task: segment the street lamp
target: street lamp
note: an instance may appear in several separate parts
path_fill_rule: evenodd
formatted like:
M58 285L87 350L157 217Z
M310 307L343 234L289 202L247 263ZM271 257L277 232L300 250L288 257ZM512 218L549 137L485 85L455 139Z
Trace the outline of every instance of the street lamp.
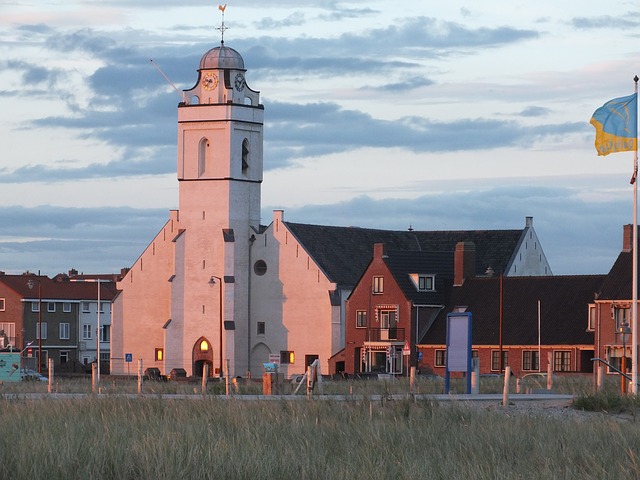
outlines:
M38 365L37 367L38 373L41 373L42 335L42 300L41 283L40 279L32 280L34 279L29 279L27 283L28 289L32 290L37 282L38 286L38 300L39 304L38 311Z
M222 307L223 303L222 290L222 278L212 275L207 283L211 286L215 285L216 280L219 286L219 356L220 374L220 378L223 378L223 355L222 351L223 347L223 324Z
M623 347L623 351L621 361L621 371L625 374L627 373L626 364L626 342L627 336L631 333L631 329L627 321L623 321L619 326L617 332L622 335ZM627 393L627 380L623 374L621 377L621 393Z

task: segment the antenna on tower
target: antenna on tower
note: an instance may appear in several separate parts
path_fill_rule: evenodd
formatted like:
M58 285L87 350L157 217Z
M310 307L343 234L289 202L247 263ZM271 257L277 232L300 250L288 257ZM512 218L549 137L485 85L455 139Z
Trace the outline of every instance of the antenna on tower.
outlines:
M219 5L218 8L222 13L222 21L221 26L216 28L217 30L221 32L221 44L224 44L224 33L229 27L225 27L224 16L225 10L227 6L226 4L224 5Z
M181 98L183 103L187 104L186 103L185 93L180 91L171 81L154 61L153 59L150 59L150 62L158 71L170 85L171 85Z

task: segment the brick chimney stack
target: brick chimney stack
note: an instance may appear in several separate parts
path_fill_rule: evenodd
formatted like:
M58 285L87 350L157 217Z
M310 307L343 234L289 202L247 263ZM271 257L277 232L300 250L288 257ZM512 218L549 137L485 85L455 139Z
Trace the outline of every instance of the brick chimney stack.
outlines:
M454 262L454 286L461 286L463 283L465 278L470 278L475 277L476 267L476 245L472 242L458 242L455 247Z
M633 244L633 224L627 224L623 226L623 245L622 252L631 252Z

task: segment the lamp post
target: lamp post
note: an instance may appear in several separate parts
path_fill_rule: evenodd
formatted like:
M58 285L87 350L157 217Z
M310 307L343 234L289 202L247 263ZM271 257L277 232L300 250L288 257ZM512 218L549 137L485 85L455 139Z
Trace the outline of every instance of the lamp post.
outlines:
M224 378L223 371L223 351L222 353L223 345L223 324L222 307L223 303L222 290L222 278L212 275L207 283L212 286L217 282L219 286L219 356L220 374L220 378Z
M34 279L29 279L27 283L28 289L32 290L37 282L38 286L38 301L39 305L38 310L38 363L37 369L38 373L41 373L42 335L42 298L41 283L40 279L32 280Z
M618 333L622 335L623 349L621 361L621 371L625 374L627 373L626 362L626 340L627 336L631 333L631 329L627 321L624 321L618 328ZM621 377L621 391L623 394L627 393L627 380L623 374Z
M80 280L73 280L71 281L82 282L97 283L97 315L96 338L96 385L99 385L100 381L100 371L101 373L100 363L101 325L101 283L109 283L113 281L108 279L92 278L84 278Z

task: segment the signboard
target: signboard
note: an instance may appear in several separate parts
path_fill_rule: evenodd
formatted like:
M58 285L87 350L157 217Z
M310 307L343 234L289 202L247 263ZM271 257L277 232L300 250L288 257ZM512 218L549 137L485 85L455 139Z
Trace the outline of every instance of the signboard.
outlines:
M269 363L280 364L280 354L269 354Z
M17 352L0 353L0 382L17 382L21 381L20 366L20 351L15 351Z
M129 363L132 362L132 353L126 353L125 356L125 362Z
M471 393L471 369L472 347L472 317L470 312L462 312L447 314L446 355L445 393L449 393L449 386L450 372L466 372L467 386L467 393Z
M404 346L403 351L403 355L408 356L406 355L410 355L410 348L408 340L407 342L406 340Z

